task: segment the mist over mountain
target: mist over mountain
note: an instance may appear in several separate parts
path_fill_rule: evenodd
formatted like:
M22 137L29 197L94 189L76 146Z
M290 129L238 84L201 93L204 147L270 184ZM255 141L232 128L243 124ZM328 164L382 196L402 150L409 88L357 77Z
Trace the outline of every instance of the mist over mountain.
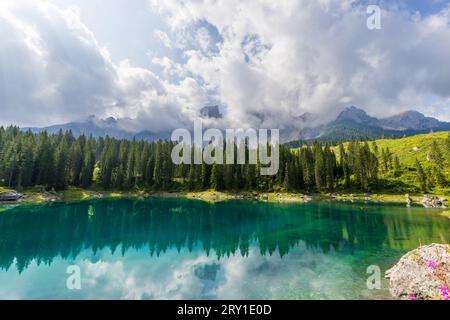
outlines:
M203 118L214 118L218 119L223 117L223 116L220 112L219 108L216 104L216 106L206 106L201 109L200 110L200 116Z
M67 131L71 131L74 136L86 135L96 137L104 137L108 136L120 139L153 141L161 139L170 139L170 132L162 132L156 133L148 130L144 131L133 131L129 129L126 129L121 126L121 120L111 117L104 119L98 119L96 116L92 115L85 119L78 121L44 127L26 127L21 129L25 130L29 130L34 133L37 133L46 131L51 134L58 133L61 129L63 132Z
M312 113L305 113L293 119L292 123L280 129L281 138L282 142L294 142L300 140L336 140L371 139L383 137L397 137L408 136L431 131L445 131L450 130L450 124L431 117L427 117L418 111L408 111L392 116L379 119L369 115L365 110L353 106L345 108L333 121L320 125L320 116ZM133 119L116 119L112 117L99 119L93 115L83 120L45 127L22 128L36 133L46 131L53 134L60 130L65 131L70 130L76 137L82 134L97 137L111 136L120 139L133 139L151 141L170 138L171 131L155 132L148 130L133 130ZM200 115L203 118L220 118L218 107L204 107Z
M413 129L414 130L424 130L437 129L443 124L438 120L431 117L425 117L422 113L415 111L410 110L391 117L385 118L380 120L381 126L386 129L403 130Z
M450 122L443 122L431 117L427 117L421 113L416 111L409 111L403 112L397 115L379 119L370 115L364 110L355 106L351 106L346 108L339 114L335 120L323 125L302 130L299 135L299 140L310 140L314 139L325 140L341 140L364 139L371 139L383 137L398 137L407 136L434 131L445 131L450 130Z

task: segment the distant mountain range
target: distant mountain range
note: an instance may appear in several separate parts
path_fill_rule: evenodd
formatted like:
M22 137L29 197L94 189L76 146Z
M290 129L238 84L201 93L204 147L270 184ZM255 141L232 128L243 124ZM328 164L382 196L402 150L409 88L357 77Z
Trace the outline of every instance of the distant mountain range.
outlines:
M450 131L450 122L443 122L431 117L427 117L416 111L407 111L394 116L379 119L369 115L362 109L352 106L343 110L336 119L328 123L315 126L309 125L320 120L318 115L306 113L296 118L294 124L284 130L283 140L294 146L300 144L300 140L316 140L331 141L361 139L373 139L383 137L400 137L435 131ZM131 139L151 141L170 138L170 132L157 133L149 131L134 132L125 130L120 126L120 120L111 117L106 119L99 119L94 116L90 116L86 120L39 128L23 128L23 130L30 130L35 133L46 131L50 133L56 133L60 130L66 131L70 129L75 136L83 134L98 137L110 136L120 139ZM203 107L199 115L205 118L222 118L217 106Z
M92 115L83 120L44 127L25 127L21 130L30 130L34 133L38 133L46 131L51 134L57 133L61 130L64 132L70 130L74 136L84 135L96 137L104 137L108 136L120 139L154 141L161 139L163 140L170 139L171 132L160 132L156 133L148 130L144 131L136 131L124 130L120 124L120 120L111 117L104 119L98 119L96 116ZM218 106L205 106L199 111L199 116L203 118L214 118L218 119L222 118L222 114L221 114Z
M299 139L289 143L293 145L298 144L299 140L320 140L329 141L361 139L373 139L382 137L391 138L414 135L422 133L427 133L431 131L450 131L450 122L443 122L431 117L426 117L422 113L415 111L406 111L394 116L379 119L369 115L363 110L357 107L351 106L342 111L335 120L323 125L318 126L301 130L299 134ZM299 118L299 126L303 126L314 121L314 115L308 113Z
M61 130L64 132L70 130L75 137L83 134L88 136L91 135L94 137L103 137L110 136L119 139L155 141L161 139L170 139L170 132L156 133L149 131L144 131L134 132L122 129L119 124L118 120L112 117L105 119L99 119L92 115L86 119L81 121L73 122L45 127L32 127L22 128L22 130L30 130L34 133L39 133L45 131L51 134L57 133Z

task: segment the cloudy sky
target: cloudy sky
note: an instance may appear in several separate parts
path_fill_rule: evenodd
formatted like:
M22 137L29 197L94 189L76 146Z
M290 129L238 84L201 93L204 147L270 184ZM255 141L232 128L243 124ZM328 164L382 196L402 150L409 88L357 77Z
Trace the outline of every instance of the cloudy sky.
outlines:
M330 119L346 106L356 105L376 116L385 116L405 110L416 109L429 115L450 121L450 0L434 0L359 1L351 0L251 0L194 0L190 1L164 0L0 0L0 124L16 124L26 126L42 126L82 119L92 114L102 118L108 116L136 119L122 123L135 130L163 131L191 125L191 121L197 117L199 109L206 105L219 105L224 116L219 126L281 128L298 125L297 117L306 112L318 114L323 121ZM382 10L381 30L369 30L366 26L368 4L379 4Z

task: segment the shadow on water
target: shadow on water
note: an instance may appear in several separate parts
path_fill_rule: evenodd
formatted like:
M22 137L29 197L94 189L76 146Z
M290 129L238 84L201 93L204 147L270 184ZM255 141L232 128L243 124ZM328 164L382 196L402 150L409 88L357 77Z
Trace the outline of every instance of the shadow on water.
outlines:
M83 250L89 249L95 252L107 248L114 252L121 249L124 256L129 249L149 248L151 255L160 255L172 248L192 250L200 246L208 255L213 250L219 258L237 254L248 256L250 245L257 243L261 255L271 255L277 252L282 257L301 242L309 248L319 249L325 252L332 250L349 253L359 250L376 251L391 249L405 251L426 243L448 241L450 220L428 213L419 208L406 209L402 207L327 203L295 204L276 204L241 202L227 202L214 204L182 199L115 200L110 199L75 203L60 203L38 206L12 208L0 214L0 268L9 269L14 263L21 273L32 262L51 264L54 258L73 259Z

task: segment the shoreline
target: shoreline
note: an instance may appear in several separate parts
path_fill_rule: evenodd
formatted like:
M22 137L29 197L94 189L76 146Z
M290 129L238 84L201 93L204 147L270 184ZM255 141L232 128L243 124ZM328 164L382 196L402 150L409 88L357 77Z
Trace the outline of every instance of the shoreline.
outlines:
M31 190L25 190L21 192L25 197L19 201L11 202L0 202L0 205L10 204L19 205L35 205L63 201L71 202L95 200L95 199L146 198L165 198L188 199L204 201L210 203L216 203L225 201L236 200L253 201L271 203L296 203L300 204L315 201L325 201L351 203L362 203L406 205L405 195L376 193L372 194L364 193L338 193L316 194L306 194L290 192L261 192L253 191L231 192L223 192L211 190L201 191L148 192L143 190L131 191L110 191L91 189L86 190L79 188L72 187L62 192L51 192ZM414 205L421 205L421 200L424 195L410 195ZM448 200L443 203L448 208L435 208L443 210L442 215L450 217L449 201Z

